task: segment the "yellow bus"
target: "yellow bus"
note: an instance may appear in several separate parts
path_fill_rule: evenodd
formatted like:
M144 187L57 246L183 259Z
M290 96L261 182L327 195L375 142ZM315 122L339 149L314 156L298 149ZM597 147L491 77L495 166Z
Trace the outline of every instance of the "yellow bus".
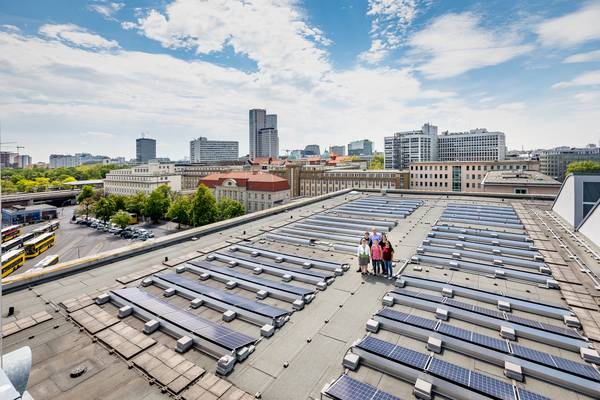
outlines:
M13 225L2 228L1 233L1 241L4 242L8 241L15 238L21 234L21 229L20 225Z
M59 260L59 256L57 255L48 255L34 266L34 268L45 268L52 265L57 264Z
M11 274L19 268L25 263L25 253L24 249L15 249L17 250L12 250L6 253L2 254L1 258L2 272L2 276L3 278Z
M34 235L37 236L43 233L50 232L57 230L60 226L60 222L59 221L55 221L41 226L33 231Z
M55 232L48 232L34 238L24 243L23 245L25 252L25 256L27 259L36 257L43 252L54 245L55 237Z

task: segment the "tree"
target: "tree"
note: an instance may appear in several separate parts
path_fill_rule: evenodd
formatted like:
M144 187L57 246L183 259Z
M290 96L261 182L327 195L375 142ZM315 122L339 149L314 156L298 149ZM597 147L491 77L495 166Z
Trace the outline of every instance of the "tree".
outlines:
M110 217L116 212L115 205L111 198L107 197L101 197L94 205L94 212L96 217L106 222L110 219Z
M85 212L86 218L88 217L89 213L90 206L94 203L92 199L94 195L94 191L92 187L88 185L84 185L81 191L77 197L77 201L78 203L83 205Z
M138 215L142 215L146 205L147 199L146 193L139 192L131 196L128 196L126 202L126 210L130 212Z
M126 210L127 196L116 194L111 194L113 195L109 195L109 197L113 202L115 206L115 211Z
M181 224L190 225L190 218L191 208L192 204L188 196L177 196L171 204L167 212L166 217L169 219L178 223L178 230L181 226Z
M132 223L133 223L133 219L128 212L121 210L111 216L110 221L118 226L123 229Z
M14 193L18 190L16 186L12 181L8 180L2 180L1 183L1 190L2 194L7 194Z
M379 155L374 155L370 161L368 169L375 170L379 170L384 168L384 159L383 155L377 154Z
M150 217L152 221L156 223L160 218L164 217L169 208L170 204L170 198L168 193L170 193L170 189L166 190L162 187L167 185L161 185L150 193L146 202L143 212L144 215Z
M202 226L217 221L218 217L218 211L215 198L210 191L204 184L200 184L192 200L191 213L191 223L195 226Z
M238 201L226 197L222 197L217 205L219 220L224 220L244 215L245 213L245 209L242 203Z
M567 173L577 173L596 172L600 172L600 163L595 161L587 160L581 161L575 161L570 163L567 168Z

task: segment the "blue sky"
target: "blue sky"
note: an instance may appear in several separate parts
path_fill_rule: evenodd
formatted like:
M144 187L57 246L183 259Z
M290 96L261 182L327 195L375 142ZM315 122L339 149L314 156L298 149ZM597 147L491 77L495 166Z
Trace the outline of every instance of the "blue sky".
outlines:
M506 132L509 148L539 148L563 145L582 146L600 139L600 1L543 0L513 1L371 0L229 0L73 1L13 0L0 3L0 117L4 141L18 141L36 161L46 161L49 153L89 152L131 158L135 152L134 139L143 132L158 140L158 154L179 160L188 154L190 139L200 136L240 141L241 153L247 152L247 110L262 107L279 115L280 149L296 149L313 142L325 147L367 137L373 140L381 151L384 137L396 131L416 129L426 122L437 124L440 130L462 131L480 127Z

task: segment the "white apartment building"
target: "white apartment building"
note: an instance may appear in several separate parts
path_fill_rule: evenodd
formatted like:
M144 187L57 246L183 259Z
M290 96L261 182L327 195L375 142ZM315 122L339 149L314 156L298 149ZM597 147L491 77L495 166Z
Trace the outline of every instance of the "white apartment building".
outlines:
M437 156L437 127L428 123L423 125L421 130L398 132L389 137L385 137L384 144L384 169L407 169L410 163L432 161L436 160Z
M209 140L205 137L200 137L197 139L190 141L190 162L192 163L215 162L220 161L237 160L239 157L239 143L236 141L219 141Z
M78 156L70 155L51 154L49 157L49 168L51 169L65 167L75 167L80 165L80 160Z
M175 172L175 163L164 164L166 163L151 162L147 164L133 167L134 168L113 170L108 173L104 180L104 190L106 194L132 195L140 192L148 194L161 185L168 185L174 193L181 191L181 176Z
M490 132L484 128L478 128L467 132L451 133L445 132L438 136L438 150L437 161L487 161L504 160L506 157L506 147L505 134L502 132Z

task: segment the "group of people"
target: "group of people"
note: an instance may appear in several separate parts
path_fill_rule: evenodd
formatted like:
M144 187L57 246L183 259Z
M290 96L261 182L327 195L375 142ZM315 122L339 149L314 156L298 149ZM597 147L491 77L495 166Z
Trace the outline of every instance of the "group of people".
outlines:
M372 274L373 275L382 275L392 280L393 274L393 269L392 262L394 251L391 243L385 234L377 232L376 228L372 228L371 232L365 232L358 247L357 252L359 267L357 271L364 275ZM373 265L371 271L369 271L369 264Z

